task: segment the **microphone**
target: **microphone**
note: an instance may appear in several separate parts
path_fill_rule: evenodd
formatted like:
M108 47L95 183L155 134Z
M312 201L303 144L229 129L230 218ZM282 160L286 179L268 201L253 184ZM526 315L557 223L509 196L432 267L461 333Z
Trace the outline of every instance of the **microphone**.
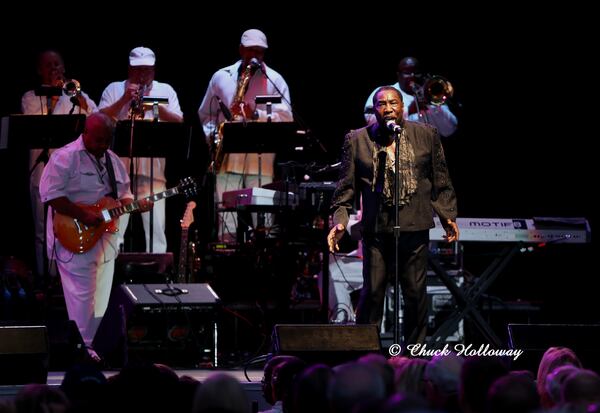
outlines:
M403 129L401 125L397 124L395 120L388 120L386 123L386 127L391 131L397 134L399 134L401 133Z
M261 65L258 59L254 57L254 58L251 59L249 63L253 68L260 68L261 66Z
M215 95L216 98L221 111L227 121L231 121L233 118L233 117L230 110L229 109L223 102L220 98L220 97Z
M256 58L252 58L249 63L249 64L252 68L254 74L255 73L259 70L261 71L266 75L265 71L264 71L262 62L261 62Z

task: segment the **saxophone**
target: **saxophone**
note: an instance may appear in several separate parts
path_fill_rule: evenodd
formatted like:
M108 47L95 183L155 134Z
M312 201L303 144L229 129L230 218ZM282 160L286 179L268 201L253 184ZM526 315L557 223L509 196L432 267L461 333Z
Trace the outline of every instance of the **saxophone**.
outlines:
M233 101L230 107L231 121L245 121L252 118L251 108L244 103L244 97L253 71L259 64L257 59L253 58L245 68L238 80L236 90ZM223 133L222 133L224 121L218 126L217 136L215 140L215 149L213 159L210 169L215 173L219 171L224 160L225 154L222 149L223 143Z

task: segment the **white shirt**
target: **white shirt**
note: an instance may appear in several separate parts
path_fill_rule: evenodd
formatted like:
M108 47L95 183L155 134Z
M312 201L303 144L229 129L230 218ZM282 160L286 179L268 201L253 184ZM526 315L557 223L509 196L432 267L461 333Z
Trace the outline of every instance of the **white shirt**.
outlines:
M21 105L22 113L32 115L43 115L47 114L47 102L48 100L46 96L36 96L34 90L29 90L22 96ZM54 114L69 114L74 104L70 101L70 97L64 94L64 92L59 98L52 112ZM96 105L85 92L81 92L81 94L87 102L88 107L87 111L83 111L80 106L76 106L72 114L84 114L88 115L98 110Z
M164 175L165 165L165 158L154 158L151 171L150 158L135 158L139 160L134 165L134 170L136 175L149 178L152 174L154 181L165 183L166 179ZM151 97L163 97L168 98L168 103L166 107L169 111L178 115L183 116L176 92L169 84L153 81L151 90L147 95ZM104 90L99 104L97 109L102 109L111 106L122 97L125 91L127 80L110 83ZM124 105L118 114L117 120L125 120L129 118L130 105ZM144 119L153 120L152 109L150 106L144 113ZM124 157L122 159L127 169L129 169L129 159Z
M220 108L217 97L222 100L223 104L230 110L236 93L240 67L242 63L241 59L233 65L220 69L212 76L205 95L199 108L198 113L206 138L211 141L216 134L218 126L226 120ZM290 105L290 97L288 85L280 74L263 63L262 67L253 74L249 81L244 100L247 106L258 113L258 121L267 121L267 113L265 105L255 105L255 98L259 95L282 95L282 103L272 105L271 121L276 122L293 121L292 109ZM258 174L258 156L254 154L227 154L224 160L223 170L228 172L252 174ZM274 154L262 154L262 175L273 177Z
M168 103L166 107L169 111L181 116L183 116L176 92L169 84L153 81L151 89L147 96L154 97L163 97L168 98ZM112 82L104 90L99 104L97 109L102 109L111 106L122 97L125 92L127 81ZM125 120L129 118L129 105L124 105L117 117L117 120ZM144 119L153 120L152 108L149 107L144 114Z
M57 150L52 154L48 163L44 169L40 183L40 195L43 203L61 197L66 197L73 203L92 204L112 191L110 180L106 167L106 156L110 156L114 171L117 186L118 198L133 198L129 188L129 179L125 167L116 154L108 150L100 161L101 167L95 164L93 157L85 148L82 135L78 139ZM116 243L116 234L108 234L103 237L108 238L113 248L105 249L105 260L114 259L118 250ZM50 219L47 227L48 251L48 256L52 256L54 235ZM49 210L49 218L52 216ZM57 246L61 244L57 241Z

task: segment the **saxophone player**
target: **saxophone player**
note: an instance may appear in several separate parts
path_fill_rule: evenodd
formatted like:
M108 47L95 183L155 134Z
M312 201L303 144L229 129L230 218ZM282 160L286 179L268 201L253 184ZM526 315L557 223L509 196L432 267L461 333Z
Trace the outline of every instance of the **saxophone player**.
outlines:
M254 101L257 95L282 95L282 102L273 106L271 117L272 122L285 122L293 120L288 84L280 74L265 64L264 58L268 46L266 34L257 29L249 29L242 34L239 48L240 60L233 64L215 71L210 81L198 112L205 134L211 146L219 132L219 125L226 120L259 121L267 121L267 112L264 106L256 106ZM216 202L220 204L223 192L244 188L257 187L259 178L259 159L257 154L227 154L224 158L220 168L216 172ZM230 241L235 238L236 230L235 220L230 212L219 217L218 231L221 241ZM275 154L261 154L261 180L263 184L272 182ZM252 223L244 223L246 228Z

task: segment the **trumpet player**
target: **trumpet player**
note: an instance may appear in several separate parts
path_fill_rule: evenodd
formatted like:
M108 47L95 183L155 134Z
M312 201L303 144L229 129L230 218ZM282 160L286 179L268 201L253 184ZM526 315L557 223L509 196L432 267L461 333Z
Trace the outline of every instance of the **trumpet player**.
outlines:
M446 98L451 97L452 91L448 81L446 82L449 87L448 91L440 91L440 96L436 96L437 100L433 102L428 100L424 90L425 86L423 83L424 79L417 59L413 57L406 57L400 60L397 70L397 77L398 81L392 86L400 92L402 96L404 104L404 110L403 117L408 120L427 123L437 128L439 133L443 137L447 137L451 135L456 131L458 122L456 117L445 102ZM378 87L369 95L364 108L365 119L369 125L375 122L374 110L372 104L373 98ZM440 79L440 83L445 81Z
M96 104L86 93L82 92L76 80L66 80L65 75L65 65L62 57L56 50L45 50L37 56L36 67L40 82L39 87L28 91L23 94L21 101L21 112L26 115L43 115L58 114L62 115L72 113L89 115L97 110ZM46 272L44 261L45 253L44 206L40 199L39 186L41 175L52 149L31 149L29 161L30 179L30 196L34 227L34 240L37 278L37 282L43 282L42 278ZM70 87L76 83L77 87Z
M177 94L171 85L154 80L156 59L155 54L151 49L144 47L137 47L132 49L129 55L128 78L123 81L114 82L108 85L103 92L99 105L99 110L117 120L127 120L133 116L137 119L153 120L153 111L151 107L147 108L142 105L142 96L165 97L169 102L158 106L158 121L175 122L183 122L183 114L181 110ZM134 164L131 179L134 195L138 198L166 190L165 165L165 158L152 158L152 169L150 158L133 158ZM142 218L145 235L147 252L162 253L166 252L167 247L165 231L165 202L157 202L154 208L153 218L152 247L150 243L150 213L143 213ZM123 237L129 220L128 215L120 217L119 228L119 243L123 244ZM127 170L130 170L130 158L122 158Z
M198 114L210 146L219 133L219 127L225 120L268 121L268 115L264 105L255 105L255 98L259 95L280 95L283 102L273 105L271 118L272 122L282 122L293 121L289 90L286 82L280 74L265 64L264 57L268 46L266 34L257 29L249 29L242 34L239 48L240 60L229 66L220 69L213 74L199 109ZM259 161L261 184L272 183L275 154L262 154L260 159L256 153L225 155L221 168L217 171L216 182L216 203L221 202L223 192L244 188L259 187ZM231 213L227 213L219 218L218 231L222 240L229 241L236 235L236 225ZM245 228L252 226L251 222L246 222Z

